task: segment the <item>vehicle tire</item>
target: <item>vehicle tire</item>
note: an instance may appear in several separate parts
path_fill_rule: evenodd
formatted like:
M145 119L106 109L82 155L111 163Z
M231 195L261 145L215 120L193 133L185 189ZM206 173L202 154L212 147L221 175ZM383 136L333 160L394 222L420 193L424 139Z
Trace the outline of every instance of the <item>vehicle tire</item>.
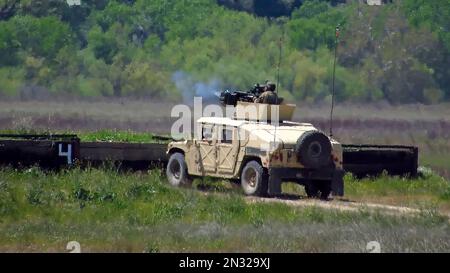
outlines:
M319 190L317 186L314 181L309 184L305 185L305 191L307 195L307 197L312 198L317 198L319 193Z
M167 177L169 184L176 187L185 185L189 184L189 178L187 170L187 166L185 160L184 155L180 153L173 153L170 157L167 165L166 172Z
M322 200L328 200L329 197L331 192L331 181L314 180L309 183L309 184L305 185L305 191L308 197L311 198L319 198Z
M320 168L326 166L330 164L332 147L329 139L326 135L321 132L317 131L308 131L303 134L297 141L296 145L295 150L299 158L300 163L306 167L315 169Z
M320 193L320 199L323 200L328 200L330 196L331 192L331 181L321 181L319 189Z
M241 173L241 186L243 190L246 195L259 196L266 196L268 189L268 176L265 174L264 169L257 161L251 161L246 164Z

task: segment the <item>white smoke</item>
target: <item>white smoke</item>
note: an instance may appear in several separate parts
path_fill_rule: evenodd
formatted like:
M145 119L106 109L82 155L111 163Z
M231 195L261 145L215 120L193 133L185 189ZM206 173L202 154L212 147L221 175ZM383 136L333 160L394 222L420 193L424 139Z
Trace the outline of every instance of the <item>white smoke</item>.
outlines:
M176 71L172 76L172 80L181 94L182 94L184 104L192 105L194 97L202 97L203 101L208 101L218 103L218 95L220 92L222 85L221 81L217 79L212 79L207 82L203 82L197 81L190 75L182 71Z

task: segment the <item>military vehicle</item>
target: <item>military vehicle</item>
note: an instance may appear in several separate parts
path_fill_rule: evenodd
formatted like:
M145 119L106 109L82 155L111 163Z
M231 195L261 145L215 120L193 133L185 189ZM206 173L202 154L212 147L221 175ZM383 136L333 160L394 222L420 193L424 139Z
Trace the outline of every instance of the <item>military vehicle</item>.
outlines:
M174 186L178 186L189 183L194 176L208 176L229 179L239 180L245 194L259 196L276 196L281 194L281 182L296 182L304 186L308 196L327 199L331 192L335 195L343 196L343 162L342 147L340 143L329 137L309 123L299 123L291 121L295 106L289 104L273 105L249 102L244 100L232 101L232 104L236 103L234 117L203 117L197 120L196 125L201 135L190 140L176 141L169 143L167 152L169 156L169 160L166 170L169 183Z

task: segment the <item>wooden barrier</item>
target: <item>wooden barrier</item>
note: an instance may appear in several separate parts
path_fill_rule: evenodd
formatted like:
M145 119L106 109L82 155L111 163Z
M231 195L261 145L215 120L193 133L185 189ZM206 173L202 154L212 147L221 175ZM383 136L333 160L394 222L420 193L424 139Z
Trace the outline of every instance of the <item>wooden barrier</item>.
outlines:
M16 167L34 165L39 165L46 168L58 168L65 165L71 165L79 158L80 140L75 136L68 136L64 135L50 136L45 139L38 137L35 138L27 136L23 140L20 135L9 135L13 139L0 139L0 164L9 165ZM0 135L0 137L4 138L6 135Z
M18 166L38 165L51 168L57 168L77 162L99 165L108 162L135 169L144 169L150 166L164 166L168 159L166 154L167 144L161 143L135 143L113 142L81 142L76 135L0 135L0 164ZM343 161L344 169L358 177L377 175L385 171L391 175L405 175L416 176L418 164L418 148L409 146L373 145L343 145Z
M167 144L149 143L131 143L109 142L83 142L80 146L80 159L91 161L97 160L98 161L108 160L113 161L167 161L166 151L167 149Z
M378 145L377 145L343 145L343 163L345 171L353 173L357 177L375 176L381 174L384 170L390 175L404 175L417 176L418 162L418 148L411 146Z

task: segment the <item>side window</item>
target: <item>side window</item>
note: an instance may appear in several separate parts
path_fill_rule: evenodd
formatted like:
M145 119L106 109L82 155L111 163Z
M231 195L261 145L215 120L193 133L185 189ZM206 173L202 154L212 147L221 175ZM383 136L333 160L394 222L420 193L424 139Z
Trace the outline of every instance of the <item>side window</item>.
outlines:
M208 140L206 141L212 140L213 136L213 126L208 124L204 124L202 128L202 140Z
M222 143L226 143L231 144L232 142L233 135L233 131L232 128L222 128L222 132L221 141Z

